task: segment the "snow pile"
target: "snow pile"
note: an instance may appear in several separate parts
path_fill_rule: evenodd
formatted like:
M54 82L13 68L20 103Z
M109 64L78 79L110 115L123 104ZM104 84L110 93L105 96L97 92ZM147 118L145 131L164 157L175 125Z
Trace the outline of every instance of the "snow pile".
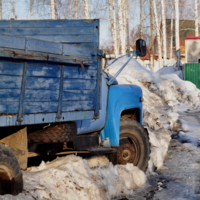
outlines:
M24 189L23 193L15 197L8 195L0 196L0 199L6 200L7 199L20 199L29 200L36 199L41 200L46 199L61 200L59 199L72 200L109 200L112 198L117 197L124 196L124 194L129 195L133 194L133 189L139 186L144 185L146 181L146 177L144 173L132 164L122 165L118 165L114 166L105 159L107 158L98 158L98 157L90 159L89 163L93 163L93 168L90 168L88 162L80 157L73 155L62 157L58 158L51 162L44 163L43 161L39 167L33 167L23 174L24 178ZM95 163L98 165L94 166L94 164Z
M120 74L117 78L119 84L133 84L137 85L141 87L143 91L144 100L144 124L148 129L151 145L151 158L149 162L148 172L153 173L155 167L159 169L163 166L163 164L168 148L171 137L171 132L179 132L180 128L179 116L178 111L184 111L189 110L200 109L200 92L193 83L186 81L181 80L173 71L175 72L175 68L173 67L166 68L155 73L148 70L143 67L133 58L126 67ZM127 60L129 58L122 58L114 63L109 70L110 75L114 75Z

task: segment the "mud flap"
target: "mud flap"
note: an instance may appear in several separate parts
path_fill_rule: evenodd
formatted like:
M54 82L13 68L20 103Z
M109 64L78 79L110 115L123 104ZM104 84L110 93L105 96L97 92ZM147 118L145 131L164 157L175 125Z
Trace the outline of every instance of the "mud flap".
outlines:
M24 170L27 168L28 149L27 146L27 130L28 129L24 128L18 131L19 132L13 133L13 134L6 137L1 140L0 139L0 143L2 143L7 144L10 148L14 150L14 152L17 157L20 164L21 169Z

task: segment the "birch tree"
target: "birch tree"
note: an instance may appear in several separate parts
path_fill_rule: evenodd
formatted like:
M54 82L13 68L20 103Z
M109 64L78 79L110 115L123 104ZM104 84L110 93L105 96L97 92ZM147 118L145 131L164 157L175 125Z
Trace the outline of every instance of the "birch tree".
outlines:
M121 52L119 53L124 54L125 54L126 50L125 52L125 44L124 33L123 35L124 31L123 22L122 7L122 0L118 0L117 2L118 8L118 24L119 40L119 45Z
M16 21L17 17L15 8L15 4L14 0L11 0L10 4L11 2L11 11L13 15L13 19L15 19Z
M75 0L74 2L75 6L75 19L78 19L78 15L79 5L79 0Z
M128 51L129 51L129 46L130 48L129 41L129 25L128 21L129 23L128 16L128 4L127 0L123 0L123 4L122 2L123 8L124 13L123 11L124 14L123 17L124 28L123 26L124 34L124 38L125 52L126 50L126 46Z
M2 20L2 0L0 0L0 20Z
M195 36L199 36L199 31L198 18L198 0L195 0L194 4L195 8L194 10L195 16Z
M177 65L179 68L180 64L180 48L179 33L179 2L178 0L174 0L175 4L175 39L176 43L175 41L176 46L177 60Z
M140 0L140 38L143 39L143 0Z
M167 56L167 52L166 37L166 7L165 0L161 0L161 5L162 21L162 34L163 50L163 63L165 67L166 64Z
M116 21L115 6L115 1L113 0L108 0L109 14L110 21L111 27L112 41L113 39L114 51L115 57L118 57L118 51L117 38L116 25Z
M170 59L172 59L173 55L173 39L174 35L173 34L174 30L173 32L174 22L174 6L172 5L174 5L172 2L171 7L171 12L172 10L171 14L171 18L170 31Z
M157 10L156 4L156 0L152 0L153 7L154 9L153 8L154 13L154 17L156 25L156 34L158 45L158 53L159 67L161 68L163 66L162 59L162 50L161 45L162 47L161 43L161 39L159 25Z
M84 17L85 19L89 19L90 18L89 15L89 7L88 0L84 0Z

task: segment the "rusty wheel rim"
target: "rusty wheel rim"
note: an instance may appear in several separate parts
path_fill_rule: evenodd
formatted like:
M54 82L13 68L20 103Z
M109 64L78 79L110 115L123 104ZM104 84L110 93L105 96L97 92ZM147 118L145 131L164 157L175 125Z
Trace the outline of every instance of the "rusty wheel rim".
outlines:
M122 138L120 139L120 143L122 143L118 149L118 153L117 151L118 157L118 163L121 164L134 163L132 164L136 165L138 164L141 150L140 149L139 143L136 138ZM123 142L121 142L122 139Z

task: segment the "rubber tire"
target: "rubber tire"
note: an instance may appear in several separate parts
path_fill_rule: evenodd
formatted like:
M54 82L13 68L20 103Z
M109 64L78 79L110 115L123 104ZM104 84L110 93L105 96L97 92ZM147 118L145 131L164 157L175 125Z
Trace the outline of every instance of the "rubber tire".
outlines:
M150 157L150 146L149 137L147 132L143 127L143 126L136 121L132 119L128 118L121 118L120 131L120 145L117 152L117 156L118 164L123 164L130 163L129 161L125 160L122 161L124 162L121 162L123 158L122 151L124 152L124 148L126 151L127 145L131 150L134 149L135 151L135 156L132 156L133 152L132 154L129 154L133 157L130 159L133 164L138 167L143 171L147 171L146 170L148 166L148 162Z
M16 195L22 192L23 188L23 182L22 173L20 167L20 165L16 156L14 153L8 146L1 143L0 144L0 195L9 194ZM8 173L10 177L8 180Z

